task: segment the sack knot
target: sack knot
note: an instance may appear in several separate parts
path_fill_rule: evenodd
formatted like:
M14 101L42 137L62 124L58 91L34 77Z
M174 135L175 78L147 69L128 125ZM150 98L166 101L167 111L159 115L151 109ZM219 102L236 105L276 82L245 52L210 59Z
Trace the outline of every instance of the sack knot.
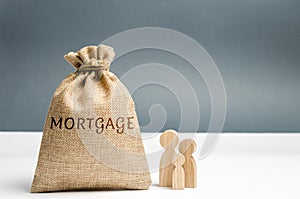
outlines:
M109 70L110 65L115 55L114 49L110 47L105 45L101 45L97 46L88 46L84 47L75 53L74 52L70 52L64 56L65 60L69 62L69 63L79 71L88 70Z

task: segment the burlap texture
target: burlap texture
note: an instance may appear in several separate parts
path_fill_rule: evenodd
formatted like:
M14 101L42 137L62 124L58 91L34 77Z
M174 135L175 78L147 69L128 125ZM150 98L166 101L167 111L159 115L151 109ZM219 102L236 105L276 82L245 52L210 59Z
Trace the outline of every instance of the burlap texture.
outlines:
M111 47L101 45L99 46L90 46L83 48L77 52L68 53L64 58L78 70L67 76L58 87L53 96L45 123L38 161L32 186L31 192L44 192L74 190L128 189L147 189L151 183L150 175L142 141L140 134L140 130L133 100L125 87L113 73L109 72L110 64L115 54Z

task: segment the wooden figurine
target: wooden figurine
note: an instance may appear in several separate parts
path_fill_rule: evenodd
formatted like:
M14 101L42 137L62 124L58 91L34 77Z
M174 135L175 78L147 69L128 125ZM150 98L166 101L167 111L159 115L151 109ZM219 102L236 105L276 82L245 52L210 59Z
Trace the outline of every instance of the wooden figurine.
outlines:
M185 157L182 155L181 154L177 154L175 159L173 163L173 164L175 167L172 174L172 189L177 190L183 190L185 187L185 172L182 166L183 165L185 161Z
M163 148L164 146L165 151L162 156L160 161L159 178L159 186L164 187L172 187L172 179L173 171L175 167L173 164L174 159L176 155L175 149L177 146L179 141L178 136L176 131L172 130L166 130L160 137L160 143Z
M183 154L185 158L185 163L184 161L183 167L185 174L185 187L190 188L195 188L197 185L197 170L196 163L192 155L196 150L196 144L194 140L190 139L186 139L186 140L181 141L179 145L179 152Z

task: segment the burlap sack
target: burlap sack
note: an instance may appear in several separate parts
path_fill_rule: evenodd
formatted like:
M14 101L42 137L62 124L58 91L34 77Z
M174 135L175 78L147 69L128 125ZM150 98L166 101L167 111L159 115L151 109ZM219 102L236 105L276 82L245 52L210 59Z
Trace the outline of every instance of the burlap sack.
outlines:
M129 189L147 189L151 183L150 175L141 137L140 130L133 100L125 87L113 73L109 72L109 68L115 54L112 48L104 45L97 46L88 46L83 48L76 53L70 52L64 58L78 70L67 76L58 87L53 96L45 123L42 141L36 170L32 186L31 192L43 192L73 190Z

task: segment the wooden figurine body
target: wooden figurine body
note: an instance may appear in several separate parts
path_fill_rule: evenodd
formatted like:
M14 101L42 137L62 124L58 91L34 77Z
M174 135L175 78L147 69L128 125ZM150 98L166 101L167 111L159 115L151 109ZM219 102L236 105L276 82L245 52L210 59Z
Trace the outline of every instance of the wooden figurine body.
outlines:
M173 164L175 167L172 173L172 189L177 190L183 190L185 187L185 174L184 170L182 166L183 165L185 161L185 157L182 155L181 154L177 154L175 159L173 163Z
M181 141L179 145L179 151L184 155L185 159L183 166L185 173L185 187L190 188L195 188L197 185L197 170L196 163L192 155L196 150L196 142L191 139L188 139Z
M171 130L167 130L161 135L160 140L160 142L161 146L165 148L165 151L162 156L160 161L159 176L159 186L164 187L171 187L172 185L172 179L173 171L175 167L173 164L174 158L176 155L175 148L178 144L178 137L176 131Z

